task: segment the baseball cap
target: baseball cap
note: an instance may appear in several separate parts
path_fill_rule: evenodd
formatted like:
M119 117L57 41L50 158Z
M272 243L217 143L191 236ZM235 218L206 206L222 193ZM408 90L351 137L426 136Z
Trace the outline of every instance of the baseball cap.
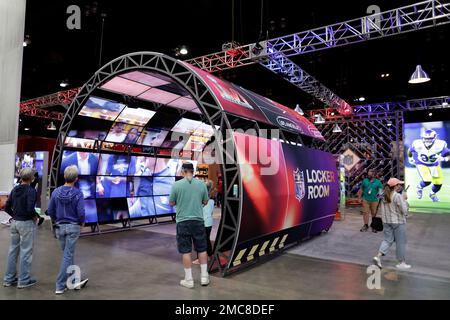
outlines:
M182 170L187 170L194 171L194 167L192 163L188 162L186 162L182 164Z
M390 178L387 183L387 184L389 187L393 187L399 184L404 184L404 181L402 181L396 178Z

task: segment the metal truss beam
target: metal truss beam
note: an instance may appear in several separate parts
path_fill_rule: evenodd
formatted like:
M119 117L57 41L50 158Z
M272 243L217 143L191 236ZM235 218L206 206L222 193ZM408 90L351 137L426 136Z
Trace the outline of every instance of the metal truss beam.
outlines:
M351 44L424 29L450 23L450 5L449 1L428 0L376 14L338 23L268 40L261 53L255 56L254 52L255 43L242 46L229 50L218 52L187 60L187 62L207 71L212 72L254 64L257 57L266 57L270 55L270 47L288 57Z
M355 106L353 108L353 116L359 116L381 114L397 112L401 112L415 110L437 109L449 107L450 100L450 96L443 96L439 97L436 97L420 99L410 100L402 102L389 102ZM320 114L323 117L328 120L346 117L338 114L338 110L335 108L327 108L323 109L307 110L307 117L314 121L316 115Z
M37 98L24 101L20 103L20 114L34 117L43 118L61 121L64 117L64 113L60 112L51 112L44 109L54 106L63 106L67 110L70 104L74 99L80 90L81 88L72 89L55 93L45 96Z
M277 52L274 48L269 48L270 55L268 59L260 60L260 64L271 71L282 76L287 81L313 96L330 107L335 108L340 113L351 112L351 106L328 88L322 84L315 78L289 59L286 55L281 52Z

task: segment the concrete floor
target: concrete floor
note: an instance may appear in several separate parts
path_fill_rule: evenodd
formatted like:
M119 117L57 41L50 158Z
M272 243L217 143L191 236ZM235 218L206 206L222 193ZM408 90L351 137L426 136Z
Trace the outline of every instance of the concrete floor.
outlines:
M79 292L69 292L62 296L55 296L53 292L55 278L59 264L60 254L56 240L51 236L48 223L37 232L36 246L33 263L33 272L40 284L32 288L21 290L0 287L0 299L54 299L58 300L87 299L227 299L235 300L239 299L450 299L450 277L412 272L400 272L389 269L382 269L381 290L369 290L366 285L368 275L366 273L367 264L324 260L295 253L285 253L263 264L225 278L213 274L211 286L205 288L198 285L193 291L177 285L183 274L172 228L167 225L125 232L82 238L79 242L77 250L76 261L82 269L83 274L91 278L88 287ZM9 241L9 229L0 225L0 274L4 273L5 262ZM337 230L350 221L347 214L346 221L337 223L330 233L309 241L297 248L304 248L328 237L331 244L333 237L339 238ZM351 242L361 241L365 235L360 235L358 230ZM199 279L199 268L194 266L194 278ZM368 252L365 261L370 260L372 252ZM450 231L450 223L447 218L446 230ZM449 245L447 240L443 245Z

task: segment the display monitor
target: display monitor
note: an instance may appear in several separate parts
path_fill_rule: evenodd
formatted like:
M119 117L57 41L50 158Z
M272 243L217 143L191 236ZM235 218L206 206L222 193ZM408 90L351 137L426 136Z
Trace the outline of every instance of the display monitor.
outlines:
M77 138L93 140L98 140L103 141L106 137L111 128L113 122L100 119L90 118L78 116L74 119L70 130L67 134L67 137L73 138Z
M172 177L154 177L153 184L153 194L157 196L170 195L171 190L173 185L175 182L175 178L174 176Z
M445 120L449 116L444 114L442 116L443 121L437 121L405 123L404 131L405 135L404 144L405 162L405 185L409 187L407 193L410 210L426 213L450 213L450 195L449 191L450 175L450 151L448 145L450 141L450 120Z
M106 138L106 141L111 142L117 143L132 144L136 143L144 127L133 126L122 122L116 122L112 127L109 133Z
M84 149L94 149L96 140L88 139L76 138L70 137L66 137L64 144L65 147L75 148Z
M97 210L96 201L94 200L86 200L84 201L85 215L85 223L88 224L98 223Z
M176 210L176 206L172 207L169 203L169 196L156 196L155 198L154 196L156 213L158 215L162 215L175 214Z
M126 107L118 117L116 121L119 122L125 123L138 126L145 126L149 121L155 114L156 112L147 109Z
M176 174L179 160L175 159L159 158L157 158L156 164L154 172L154 176L174 177Z
M190 97L186 97L182 96L184 97L180 97L173 101L168 104L168 106L174 107L180 109L196 112L194 110L198 109L196 102Z
M170 149L182 150L188 141L190 136L187 134L175 132L169 132L164 142L162 143L161 148Z
M190 135L194 133L196 129L202 126L202 122L185 118L181 118L177 123L172 129L172 131L186 134Z
M140 156L132 156L131 159L130 163L132 164L129 168L128 175L131 176L149 176L153 175L156 161L156 158L152 157Z
M123 154L101 154L98 169L98 175L105 176L124 176L128 175L129 167L130 169L130 162L132 165L131 171L135 170L135 163L130 161L130 156Z
M176 94L163 90L156 88L152 88L138 96L139 99L162 104L166 105L175 100L179 98L180 98L180 96Z
M62 159L60 167L60 173L64 174L65 169L70 166L77 166L79 175L85 175L89 176L96 175L97 170L99 161L99 154L95 153L87 152L80 152L65 150L63 153Z
M168 84L172 81L171 79L162 75L153 72L145 71L133 71L120 75L120 77L138 82L142 84L146 85L150 87L156 87Z
M129 215L131 219L155 216L156 214L154 199L153 197L131 197L127 199Z
M184 147L182 148L186 151L200 152L203 151L203 150L210 139L209 137L205 137L193 135L191 135L188 141Z
M145 197L152 196L153 194L153 177L128 177L127 180L127 197Z
M134 81L120 77L115 77L100 87L101 89L121 94L123 94L135 97L147 91L150 87L144 84Z
M154 128L145 128L137 142L138 145L150 146L155 147L159 147L162 145L166 138L169 133L170 132L165 130Z
M97 176L96 193L96 198L119 198L126 197L127 191L127 178L118 176Z
M126 220L129 218L128 209L127 198L120 198L118 199L97 199L97 210L98 222L101 223L116 222Z
M96 195L96 178L95 176L91 177L80 176L77 181L75 185L75 187L79 189L83 194L84 199L94 199Z
M90 97L85 104L79 113L82 116L95 118L113 121L115 120L125 107L125 105L120 103L116 102L97 97Z

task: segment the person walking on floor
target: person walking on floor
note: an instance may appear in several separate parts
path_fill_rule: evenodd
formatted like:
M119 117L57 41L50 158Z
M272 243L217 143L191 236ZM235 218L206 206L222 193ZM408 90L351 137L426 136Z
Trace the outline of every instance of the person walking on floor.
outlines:
M85 216L84 201L82 192L74 187L78 179L78 170L76 166L70 166L65 169L64 174L65 184L53 191L49 205L48 213L52 220L55 230L56 236L60 243L63 253L60 269L57 277L55 294L59 295L64 293L69 288L77 290L82 288L87 284L88 280L74 279L77 283L71 283L67 285L68 274L71 266L74 266L74 259L76 243L80 235L81 227L85 221Z
M37 280L31 277L31 267L33 255L33 247L37 216L35 210L36 198L37 200L36 190L30 186L34 178L34 170L30 168L25 168L20 171L21 184L15 187L12 191L5 205L5 210L12 218L10 227L11 237L11 243L7 260L7 266L3 284L4 287L9 287L16 284L18 289L30 287L36 284ZM19 274L17 278L17 260L19 257Z
M169 200L172 207L176 205L177 241L178 250L182 257L185 274L185 278L180 281L180 285L189 288L194 288L194 281L192 275L192 259L191 255L192 249L192 242L198 254L201 270L201 286L209 286L210 280L207 268L207 244L203 213L203 205L207 205L209 199L206 185L202 181L193 178L194 168L191 162L182 164L182 174L184 178L174 183L171 191Z
M381 257L387 254L389 249L395 242L396 246L396 255L399 262L396 266L399 269L410 269L412 266L407 264L405 259L406 241L406 216L408 211L407 196L405 191L403 195L399 193L401 190L404 182L396 178L391 178L387 183L384 190L384 195L379 208L383 221L384 239L380 246L378 254L373 259L374 263L381 268L382 266Z
M206 185L209 196L208 204L203 207L203 214L205 230L206 234L207 246L207 253L208 257L211 257L213 253L212 250L212 245L210 237L211 237L211 233L213 225L213 220L214 204L215 192L212 180L206 180ZM200 264L199 260L197 259L192 263L197 265Z
M378 196L379 192L384 188L380 180L376 178L375 172L372 168L368 170L367 178L364 179L361 185L361 188L358 193L360 201L362 197L363 216L364 224L360 231L363 232L367 232L369 228L369 222L370 216L375 217L377 213L377 210L379 201ZM371 231L377 232L373 230Z

